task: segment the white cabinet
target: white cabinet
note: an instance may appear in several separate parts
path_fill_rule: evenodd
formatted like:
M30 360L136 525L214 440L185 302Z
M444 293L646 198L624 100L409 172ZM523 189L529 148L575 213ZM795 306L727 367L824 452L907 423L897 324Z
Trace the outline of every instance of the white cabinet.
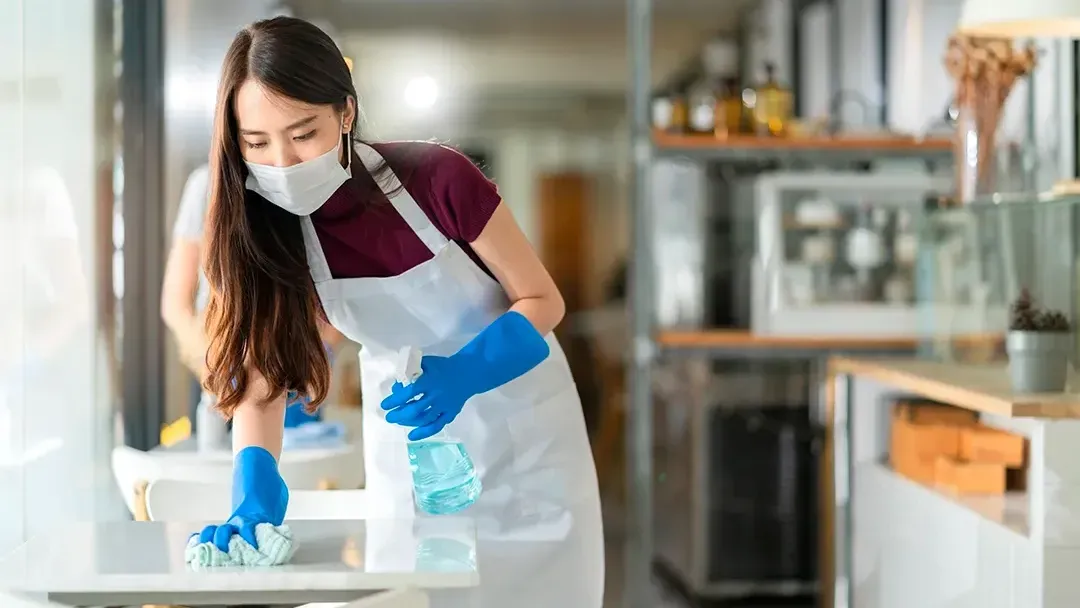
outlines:
M1025 535L987 519L978 512L936 491L898 476L881 463L863 463L856 473L855 560L855 607L860 608L1033 608L1038 607L1039 571L1036 565L1035 543Z

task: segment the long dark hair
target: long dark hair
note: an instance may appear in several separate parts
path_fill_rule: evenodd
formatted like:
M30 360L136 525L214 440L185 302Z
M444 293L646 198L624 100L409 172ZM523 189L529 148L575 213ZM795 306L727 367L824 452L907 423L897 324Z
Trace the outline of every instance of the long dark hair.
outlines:
M236 92L249 77L276 94L314 105L331 105L344 112L350 99L358 99L345 58L330 37L314 25L300 19L280 17L253 23L237 34L224 59L218 93L210 157L210 202L207 227L206 275L211 288L206 317L208 343L206 388L218 396L218 409L230 417L250 389L250 369L261 374L269 385L269 394L256 397L267 401L280 398L287 389L309 395L312 409L327 398L330 380L330 365L319 335L317 321L324 314L309 272L299 217L264 201L245 189L247 170L240 151L235 105ZM355 135L358 121L355 117L350 131Z

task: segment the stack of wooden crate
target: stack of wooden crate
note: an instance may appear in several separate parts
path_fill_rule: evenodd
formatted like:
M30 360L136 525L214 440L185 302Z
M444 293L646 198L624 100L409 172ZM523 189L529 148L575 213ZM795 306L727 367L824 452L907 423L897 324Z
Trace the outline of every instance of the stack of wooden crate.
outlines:
M1022 484L1025 448L1025 438L980 424L976 413L950 406L927 402L902 401L895 403L891 422L890 463L895 472L918 482L939 487L958 494L1001 494Z

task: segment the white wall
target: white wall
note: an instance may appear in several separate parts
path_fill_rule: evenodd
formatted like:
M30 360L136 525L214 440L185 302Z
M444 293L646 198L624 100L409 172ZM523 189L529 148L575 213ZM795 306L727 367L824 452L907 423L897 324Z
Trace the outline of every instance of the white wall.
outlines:
M100 203L95 198L99 190L99 166L106 167L95 129L95 60L101 57L94 45L94 0L0 0L0 131L0 227L5 235L5 255L0 257L0 337L4 342L0 355L0 555L25 538L63 522L121 516L112 497L107 457L112 446L112 389L105 371L105 360L96 325L95 270L99 240L95 224Z

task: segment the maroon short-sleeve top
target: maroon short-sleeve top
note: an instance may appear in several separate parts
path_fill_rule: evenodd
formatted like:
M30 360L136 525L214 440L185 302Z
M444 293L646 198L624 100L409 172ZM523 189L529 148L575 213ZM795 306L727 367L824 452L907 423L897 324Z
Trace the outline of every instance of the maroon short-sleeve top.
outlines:
M333 278L388 277L396 276L432 258L433 254L380 192L372 179L354 154L352 165L352 176L311 218ZM425 142L392 142L372 145L383 157L428 219L449 239L457 243L478 266L491 274L470 245L482 232L501 200L496 187L466 156L446 146Z

